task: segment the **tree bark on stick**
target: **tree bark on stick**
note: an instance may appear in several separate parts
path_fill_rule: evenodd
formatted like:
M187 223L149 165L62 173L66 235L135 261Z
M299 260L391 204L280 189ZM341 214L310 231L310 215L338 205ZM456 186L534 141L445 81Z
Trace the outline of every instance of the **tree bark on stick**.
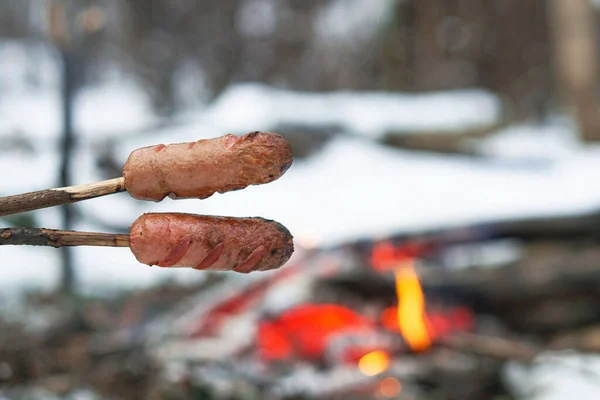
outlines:
M27 228L17 227L0 229L0 246L5 245L15 245L46 246L58 248L76 246L93 246L116 247L128 247L130 242L129 234L98 233L94 232L85 232L58 230L53 230L41 228Z

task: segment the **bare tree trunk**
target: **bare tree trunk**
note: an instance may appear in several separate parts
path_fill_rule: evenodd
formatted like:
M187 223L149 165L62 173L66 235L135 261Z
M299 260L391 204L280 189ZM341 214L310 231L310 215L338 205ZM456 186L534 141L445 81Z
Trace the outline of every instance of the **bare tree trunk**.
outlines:
M63 50L62 58L63 62L62 113L63 131L61 145L60 187L68 187L71 183L71 162L75 138L73 128L73 101L75 85L74 66L74 56L67 51ZM75 280L73 262L73 250L69 247L61 247L62 261L62 267L61 286L63 290L69 292L73 291ZM72 230L73 213L71 204L66 204L61 207L62 215L62 229L67 230Z
M598 59L594 16L595 12L589 0L549 0L549 19L554 38L554 51L555 65L559 89L563 104L573 116L579 127L583 141L600 141L600 123L597 93L598 87Z
M49 35L51 40L60 51L62 58L62 84L61 99L63 131L61 141L61 161L59 171L59 183L61 187L69 186L71 181L71 160L74 143L73 120L73 105L75 86L75 59L71 49L71 41L68 14L68 5L62 0L51 1L48 11L49 27ZM75 284L72 251L69 247L61 248L62 260L61 289L67 292L72 292ZM68 230L72 228L73 215L71 205L66 204L61 207L63 229Z

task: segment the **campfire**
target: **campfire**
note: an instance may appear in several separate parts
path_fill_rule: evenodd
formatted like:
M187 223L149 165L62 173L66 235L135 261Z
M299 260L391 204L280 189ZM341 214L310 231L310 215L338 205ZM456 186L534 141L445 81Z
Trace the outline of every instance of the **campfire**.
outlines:
M280 398L302 397L327 398L348 393L365 395L357 398L394 398L411 393L423 384L450 392L466 390L476 381L487 384L474 392L490 394L500 386L498 372L507 359L530 363L543 348L556 348L558 342L549 342L534 318L525 329L514 322L514 299L522 299L521 307L533 307L535 299L546 292L531 290L532 297L524 298L511 280L493 275L505 271L516 276L511 267L476 269L449 267L439 263L448 254L471 251L470 260L485 266L485 256L493 246L506 248L505 237L521 237L531 256L540 257L538 241L530 243L531 226L528 222L525 229L517 225L499 225L495 236L478 228L352 244L333 249L299 249L289 266L265 278L201 298L203 312L186 312L176 320L197 328L187 331L189 347L171 347L167 359L186 358L186 351L195 346L206 350L202 343L219 344L214 338L227 337L221 342L224 350L211 359L204 350L202 361L195 359L205 375L226 359L234 361L227 373L260 385L263 394ZM274 291L293 301L274 308ZM231 333L236 321L243 321L246 330L234 338ZM486 292L477 291L482 285ZM522 262L532 263L526 257ZM535 334L536 340L527 339Z
M204 309L199 318L197 313L188 313L179 317L179 321L188 321L186 332L199 348L204 341L215 344L214 338L228 334L232 321L251 314L256 322L255 341L246 336L236 341L227 340L228 356L217 352L216 362L227 356L246 361L254 366L257 375L269 376L274 390L282 390L281 397L308 390L283 385L284 376L278 377L281 371L293 371L299 365L311 365L315 367L314 374L305 385L313 387L317 397L339 392L358 390L374 390L386 398L392 398L401 392L403 385L401 377L414 360L428 353L431 348L456 333L473 331L475 323L474 313L466 306L429 304L417 273L418 255L426 250L426 246L394 246L388 241L374 244L366 266L355 269L347 267L348 258L337 253L310 250L305 252L288 267L275 273L271 276L248 285L203 298ZM392 280L392 291L381 293L364 300L351 299L334 302L320 299L318 285L349 273L351 277L369 273L385 282ZM293 305L274 312L255 313L266 301L267 293L277 286L289 288L308 278L312 282L311 289ZM340 382L347 382L343 388L327 383L314 384L329 375L343 372L347 374L336 378ZM211 298L222 298L207 309L206 302ZM326 292L331 294L337 290L329 288ZM205 360L210 364L206 351Z

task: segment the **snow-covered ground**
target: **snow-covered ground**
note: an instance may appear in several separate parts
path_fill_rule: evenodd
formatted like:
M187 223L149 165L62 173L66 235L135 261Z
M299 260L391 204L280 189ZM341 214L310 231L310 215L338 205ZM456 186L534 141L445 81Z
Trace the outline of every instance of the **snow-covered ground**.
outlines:
M481 90L460 90L437 93L417 94L339 92L325 93L300 93L281 90L259 84L247 83L233 86L223 94L207 113L205 121L210 124L223 129L233 131L242 131L253 130L248 126L275 126L281 123L295 123L339 126L349 133L376 138L389 131L414 132L425 131L452 131L486 126L500 118L500 100L489 92Z
M528 366L517 363L509 363L505 369L505 380L514 396L518 399L529 400L564 400L568 399L587 400L595 400L600 398L600 357L593 355L584 355L573 352L558 352L556 353L545 353L536 358L533 364Z

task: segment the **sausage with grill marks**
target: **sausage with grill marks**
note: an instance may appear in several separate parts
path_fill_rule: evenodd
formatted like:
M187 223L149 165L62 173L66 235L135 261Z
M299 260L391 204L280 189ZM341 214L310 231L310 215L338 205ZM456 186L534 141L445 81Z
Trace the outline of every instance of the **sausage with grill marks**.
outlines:
M269 270L279 268L290 258L294 249L292 235L284 226L274 221L261 218L243 218L207 216L173 213L152 213L143 215L134 222L130 231L130 247L137 260L145 264L166 267L189 267L202 270L234 271L244 273Z

